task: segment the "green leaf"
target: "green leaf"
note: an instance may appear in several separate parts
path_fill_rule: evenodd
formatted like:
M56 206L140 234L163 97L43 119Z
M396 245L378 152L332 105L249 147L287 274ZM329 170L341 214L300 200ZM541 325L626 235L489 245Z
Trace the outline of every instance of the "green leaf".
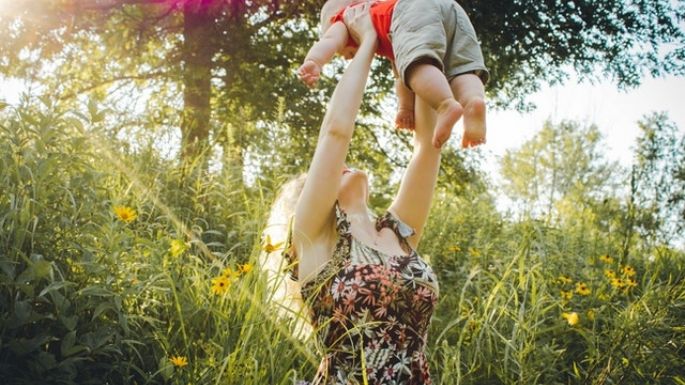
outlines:
M72 285L76 285L72 282L66 281L57 281L59 282L54 282L49 285L42 290L39 294L38 296L41 297L53 291L62 289L63 288Z
M78 294L83 295L91 296L108 297L112 296L113 294L112 292L104 288L97 286L89 286L79 291Z
M75 330L68 333L63 337L60 345L60 349L62 356L66 356L67 354L65 353L73 347L75 343L76 337L76 332Z
M45 370L49 370L54 368L57 366L57 362L53 354L45 352L40 352L36 360L39 365Z
M108 310L115 310L114 306L111 303L107 302L103 302L98 305L94 311L93 315L91 320L95 320L99 315Z
M164 357L161 357L158 364L159 368L159 372L165 380L169 380L172 377L173 373L173 367L171 363L168 358L163 356Z
M64 326L70 331L75 329L78 323L79 317L76 315L69 317L64 316L60 317L60 319Z

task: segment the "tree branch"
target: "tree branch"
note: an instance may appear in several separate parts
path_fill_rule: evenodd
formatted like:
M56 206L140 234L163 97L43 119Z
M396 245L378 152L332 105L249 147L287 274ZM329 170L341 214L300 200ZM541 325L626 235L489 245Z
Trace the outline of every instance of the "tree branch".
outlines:
M59 97L59 100L64 101L75 97L81 94L98 88L104 86L121 81L142 80L146 80L168 76L168 73L164 72L155 72L151 73L136 75L127 75L104 80L98 83L82 88L78 90Z

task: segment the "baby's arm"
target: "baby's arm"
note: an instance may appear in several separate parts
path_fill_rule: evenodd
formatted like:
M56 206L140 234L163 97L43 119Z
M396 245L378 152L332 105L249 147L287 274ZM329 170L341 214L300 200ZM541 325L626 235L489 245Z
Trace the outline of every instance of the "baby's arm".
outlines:
M392 63L393 71L395 78L395 89L398 100L398 110L395 122L397 128L414 130L414 100L415 96L414 92L409 89L400 78L394 63Z
M305 84L311 87L315 85L319 78L322 67L332 60L333 56L344 47L347 43L349 36L347 28L343 22L339 21L332 24L325 33L322 38L313 45L308 52L302 65L298 70L298 76Z

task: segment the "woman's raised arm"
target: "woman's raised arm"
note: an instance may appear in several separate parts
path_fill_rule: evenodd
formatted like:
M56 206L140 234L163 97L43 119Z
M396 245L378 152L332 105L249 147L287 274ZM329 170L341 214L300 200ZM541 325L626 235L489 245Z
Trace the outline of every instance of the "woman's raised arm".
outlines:
M328 227L334 214L333 208L338 194L342 170L354 129L356 119L361 103L370 67L377 44L377 37L368 13L369 3L364 4L347 10L345 17L345 21L354 37L360 42L359 49L338 83L329 103L322 125L317 145L300 198L296 206L293 237L297 245L297 240L313 242L320 237Z
M433 129L435 125L435 112L420 98L416 96L415 105L414 151L401 182L399 190L389 209L394 214L404 222L415 229L415 234L407 240L414 249L418 246L430 209L436 184L440 161L440 149L436 149L432 144Z

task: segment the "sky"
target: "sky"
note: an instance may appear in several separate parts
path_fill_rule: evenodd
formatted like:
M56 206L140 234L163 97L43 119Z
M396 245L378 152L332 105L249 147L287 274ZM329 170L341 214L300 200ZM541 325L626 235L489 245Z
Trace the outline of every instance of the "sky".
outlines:
M535 94L530 96L529 100L537 105L536 111L521 114L514 111L489 111L488 116L488 127L487 144L483 151L491 158L499 159L507 149L514 149L519 147L541 129L545 121L549 119L553 122L564 120L573 120L589 124L595 123L603 135L607 150L606 157L611 160L615 160L624 165L629 165L632 160L632 150L639 132L637 122L652 112L667 112L670 120L675 122L681 133L685 133L685 77L670 76L665 78L645 78L642 85L638 88L620 92L615 85L609 83L589 84L578 84L572 80L561 86L545 87Z

